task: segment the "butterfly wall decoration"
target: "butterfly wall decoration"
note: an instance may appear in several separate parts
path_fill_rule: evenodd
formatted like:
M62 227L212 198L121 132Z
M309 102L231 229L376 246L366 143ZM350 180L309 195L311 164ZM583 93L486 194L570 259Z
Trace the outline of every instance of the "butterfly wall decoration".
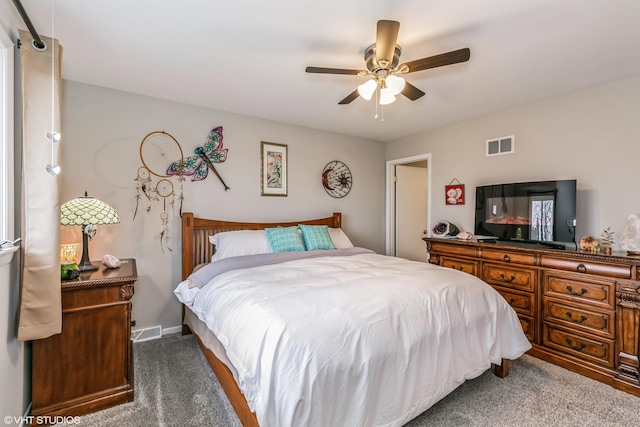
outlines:
M166 172L167 175L191 176L191 181L200 181L205 179L208 175L209 169L213 171L224 187L225 191L231 189L226 184L216 169L213 163L221 163L225 161L227 157L228 149L223 149L223 143L222 126L218 126L210 131L204 144L198 147L194 151L196 155L177 160L170 164Z

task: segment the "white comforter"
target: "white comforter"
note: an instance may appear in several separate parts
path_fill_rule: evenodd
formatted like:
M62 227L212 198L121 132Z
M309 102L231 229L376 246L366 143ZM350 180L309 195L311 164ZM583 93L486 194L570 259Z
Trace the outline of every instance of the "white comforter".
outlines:
M516 359L531 347L513 310L497 292L480 280L468 274L423 263L374 254L305 259L226 272L201 288L189 288L186 280L174 291L218 337L237 371L239 385L262 427L313 426L400 426L424 411L468 379L476 377L503 358Z

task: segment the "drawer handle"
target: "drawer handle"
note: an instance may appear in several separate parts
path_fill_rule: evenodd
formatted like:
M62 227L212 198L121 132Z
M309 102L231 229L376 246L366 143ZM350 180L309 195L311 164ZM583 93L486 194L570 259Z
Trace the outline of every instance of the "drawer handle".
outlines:
M515 275L511 275L508 279L504 274L505 273L501 273L500 276L500 277L504 282L509 283L510 283L516 279Z
M566 288L570 294L577 296L581 296L587 293L587 291L585 288L581 288L580 292L574 292L572 286L568 285L567 284Z
M452 269L460 271L463 271L463 266L457 266L452 264L451 267Z
M582 342L577 346L574 345L571 339L567 338L565 340L567 344L569 347L570 348L576 351L582 351L586 346L586 344Z
M578 319L574 319L571 312L566 312L566 317L573 322L578 324L582 323L587 320L587 317L583 315Z
M583 264L582 263L578 265L576 269L577 269L578 272L582 273L586 273L587 271L587 267Z
M515 299L514 298L510 298L509 302L508 302L510 306L513 306L515 302Z
M505 254L503 257L503 261L506 262L510 262L510 258L509 255Z

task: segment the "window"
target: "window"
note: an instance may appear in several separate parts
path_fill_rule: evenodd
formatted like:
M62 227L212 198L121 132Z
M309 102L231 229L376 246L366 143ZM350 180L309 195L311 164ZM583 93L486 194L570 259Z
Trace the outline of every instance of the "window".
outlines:
M13 207L13 190L11 177L13 173L13 87L13 45L7 33L0 31L0 239L9 238L13 233L12 227Z

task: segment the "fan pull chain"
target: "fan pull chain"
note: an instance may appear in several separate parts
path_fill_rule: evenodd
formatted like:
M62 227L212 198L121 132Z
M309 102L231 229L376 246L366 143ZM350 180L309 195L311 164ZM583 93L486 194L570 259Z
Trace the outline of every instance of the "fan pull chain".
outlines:
M382 124L384 121L384 106L380 104L380 115L379 117L378 111L379 99L378 97L380 89L381 88L377 87L375 92L376 96L375 104L376 106L376 112L374 118L374 119L378 119L380 117Z
M376 98L375 102L376 108L376 112L375 114L374 119L378 119L378 103L379 105L378 99L379 87L377 87L375 92Z

